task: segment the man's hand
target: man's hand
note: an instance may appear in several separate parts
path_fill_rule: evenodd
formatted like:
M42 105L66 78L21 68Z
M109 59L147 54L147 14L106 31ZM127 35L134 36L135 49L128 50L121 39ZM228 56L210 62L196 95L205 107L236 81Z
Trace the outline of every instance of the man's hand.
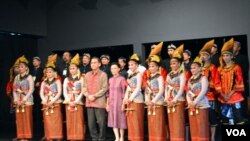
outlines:
M96 96L90 95L89 94L88 99L93 102L93 100L94 102L96 98L94 97Z
M109 112L110 110L108 103L106 106L106 111Z

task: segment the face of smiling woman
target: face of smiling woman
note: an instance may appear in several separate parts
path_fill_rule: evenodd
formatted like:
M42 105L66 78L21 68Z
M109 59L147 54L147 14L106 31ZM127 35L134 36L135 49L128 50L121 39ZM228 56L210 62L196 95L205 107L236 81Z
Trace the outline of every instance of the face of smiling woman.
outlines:
M159 68L157 64L154 62L149 62L149 66L147 67L149 67L149 71L153 74L157 72Z
M47 78L53 78L55 73L55 71L51 68L47 68L46 70L46 74Z
M196 63L193 63L191 66L191 70L190 70L192 74L192 75L196 75L200 73L201 71L201 66Z
M175 71L179 69L180 67L180 63L176 58L172 58L170 61L170 66L173 71Z
M129 69L133 72L135 72L137 70L138 66L138 64L134 61L130 60L132 61L129 61Z
M24 74L28 69L28 67L23 63L19 63L19 72L20 74Z
M69 67L70 74L72 75L76 75L77 73L78 68L75 64L71 64Z

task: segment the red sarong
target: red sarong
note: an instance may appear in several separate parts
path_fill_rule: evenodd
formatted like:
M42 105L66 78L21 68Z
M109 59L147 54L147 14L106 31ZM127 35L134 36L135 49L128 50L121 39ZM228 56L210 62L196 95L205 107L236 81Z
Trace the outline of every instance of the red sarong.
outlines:
M83 106L81 105L77 105L77 110L72 111L68 110L68 105L66 105L66 120L67 136L67 140L85 140L85 128L86 130L85 126L83 110Z
M46 110L43 111L44 127L45 135L46 139L62 139L63 137L63 124L61 108L61 104L55 104L56 107L53 109L53 113L50 113L50 111L48 111L48 115L46 115ZM43 108L46 108L46 106L43 106Z
M208 109L199 109L198 112L200 113L196 114L194 111L193 115L190 115L190 108L189 111L189 118L190 126L191 140L194 141L209 141L209 136L210 138L209 131L209 122Z
M31 105L26 105L24 108L24 112L21 111L21 110L18 112L16 112L16 122L17 138L20 139L31 139L33 136L33 114L32 116L33 106Z
M128 108L133 109L133 111L127 111L126 118L127 116L128 133L128 139L131 141L144 141L144 103L133 103L133 102L129 104Z
M163 106L159 106L155 108L155 115L153 115L154 110L153 106L150 110L151 110L151 115L148 115L148 127L149 141L166 141L167 139L167 132L166 117L165 110Z
M170 133L170 140L173 141L184 141L185 139L185 112L184 110L185 106L185 102L178 102L178 104L174 107L175 109L175 111L172 111L172 108L170 108L170 113L168 113L168 121Z

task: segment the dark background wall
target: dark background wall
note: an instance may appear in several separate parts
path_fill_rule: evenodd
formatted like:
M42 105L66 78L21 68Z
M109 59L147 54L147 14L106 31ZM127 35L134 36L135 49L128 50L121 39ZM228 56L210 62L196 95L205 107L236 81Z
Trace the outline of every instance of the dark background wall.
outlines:
M0 5L0 31L4 31L15 32L34 35L45 36L47 33L47 29L46 10L47 12L46 0L1 0Z
M99 0L94 7L94 9L84 8L81 4L82 0L67 1L69 0L61 0L48 13L47 22L48 36L46 40L46 48L39 48L39 52L42 56L48 53L49 50L58 49L64 50L69 48L74 49L104 46L111 46L125 44L134 44L134 51L140 54L144 54L142 43L156 42L161 41L167 41L205 38L238 35L248 35L250 32L250 14L250 8L249 10L250 1L246 0L239 1L231 0L212 0L208 1L192 0L160 0L156 1L150 0L126 0L115 2L111 0ZM250 43L250 37L246 38Z

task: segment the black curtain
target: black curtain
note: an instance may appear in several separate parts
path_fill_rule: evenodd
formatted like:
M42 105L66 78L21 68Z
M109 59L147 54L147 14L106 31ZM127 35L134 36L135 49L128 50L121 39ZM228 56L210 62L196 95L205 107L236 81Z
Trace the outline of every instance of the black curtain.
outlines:
M0 131L0 135L1 137L12 138L16 136L15 123L15 118L14 114L10 114L9 110L10 108L10 102L6 95L6 85L9 79L9 70L12 65L13 65L17 58L24 54L29 61L29 65L32 65L32 57L37 55L37 37L25 35L19 35L13 36L6 34L0 34L0 87L0 112L1 110L0 119L0 124L1 126Z

